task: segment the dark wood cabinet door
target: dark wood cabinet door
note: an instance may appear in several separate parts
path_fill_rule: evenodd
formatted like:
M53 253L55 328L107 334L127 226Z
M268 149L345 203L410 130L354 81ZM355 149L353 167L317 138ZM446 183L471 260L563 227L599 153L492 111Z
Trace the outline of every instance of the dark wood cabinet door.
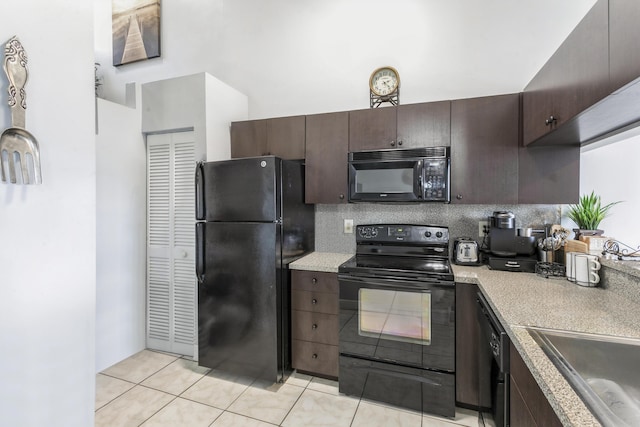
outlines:
M510 398L512 402L511 421L511 425L515 427L521 425L527 426L529 421L525 409L528 409L528 413L533 417L535 425L547 427L561 427L562 424L542 391L512 342L510 345L510 372L512 383L516 386L511 388L510 393ZM517 404L524 404L525 408L517 408L517 412L514 416L513 407L514 398L517 401L522 399L522 403L518 402Z
M267 147L267 120L250 120L252 121L232 122L230 131L231 151L231 157L235 158L252 157L266 155L268 150Z
M514 427L539 427L524 400L515 381L510 377L510 425Z
M450 146L450 109L451 105L450 101L443 101L439 102L434 102L403 105L397 107L397 148L403 148L433 147L442 146Z
M290 117L275 118L267 120L267 144L268 154L277 156L286 159L304 159L305 153L305 116L294 116Z
M456 283L456 382L456 402L468 406L479 407L479 384L478 361L480 328L477 316L477 308L476 297L478 290L477 284Z
M580 146L563 146L529 147L520 147L519 152L518 202L525 204L564 204L577 203L579 199L580 153Z
M526 146L547 133L562 125L610 93L609 74L608 0L599 0L562 44L540 71L525 88L523 98L523 141Z
M518 200L518 159L519 137L519 94L504 95L451 101L451 203L478 204L515 204Z
M309 204L335 204L348 203L348 183L349 112L339 112L326 114L310 115L306 117L305 182L305 202Z
M630 82L640 77L640 50L638 46L640 39L640 4L637 0L609 0L609 5L610 69L611 91L615 91Z
M358 110L349 112L349 151L362 151L369 150L403 148L397 146L396 139L396 107L384 107L365 110Z

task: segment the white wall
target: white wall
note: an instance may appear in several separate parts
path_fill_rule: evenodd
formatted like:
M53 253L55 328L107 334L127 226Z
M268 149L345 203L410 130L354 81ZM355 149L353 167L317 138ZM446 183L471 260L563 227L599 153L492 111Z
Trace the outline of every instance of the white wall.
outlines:
M95 291L96 287L95 232L96 202L93 66L93 3L81 0L23 0L0 3L0 41L3 45L12 35L17 35L28 53L30 77L26 88L28 104L26 126L40 142L43 185L21 186L0 183L0 373L0 424L8 426L92 426L94 417L95 381ZM0 80L0 129L9 126L6 89L8 80L3 76Z
M638 187L638 159L640 159L640 136L635 129L628 138L614 137L615 142L593 149L588 146L582 149L581 159L580 194L590 194L592 190L601 196L603 204L619 201L624 201L611 209L611 216L602 221L599 228L604 230L606 236L614 238L634 248L640 248L640 224L638 214L640 210L640 191Z
M141 126L140 89L137 94L137 108L131 108L98 98L99 133L96 137L96 188L97 196L96 229L97 261L96 306L96 373L145 348L146 302L146 151Z
M178 130L193 129L195 137L198 160L220 160L230 158L230 145L229 122L246 119L248 114L247 97L214 77L205 73L200 73L192 75L179 77L142 84L142 130L145 134Z
M205 83L206 91L205 106L206 140L207 161L225 160L231 158L230 141L230 133L229 126L232 121L246 120L248 117L248 100L247 96L232 88L209 74L205 74Z
M521 91L593 4L596 0L534 0L520 1L498 0L471 1L465 0L397 0L391 3L381 0L262 0L162 0L162 57L117 68L112 67L110 0L96 0L96 56L104 76L104 97L123 103L124 83L135 81L142 83L205 71L249 96L249 118L270 117L355 109L369 107L368 79L374 68L385 65L396 66L401 76L401 103L480 96Z

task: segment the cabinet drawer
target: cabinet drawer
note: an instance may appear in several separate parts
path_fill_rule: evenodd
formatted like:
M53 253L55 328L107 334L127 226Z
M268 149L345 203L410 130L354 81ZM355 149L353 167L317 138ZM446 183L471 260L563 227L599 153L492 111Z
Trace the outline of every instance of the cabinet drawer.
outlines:
M338 347L331 345L310 342L297 340L293 340L292 345L292 365L294 369L336 378L338 375Z
M333 314L319 313L304 311L292 310L292 339L296 340L309 341L333 345L338 345L338 316Z
M296 291L292 291L292 295L291 302L293 310L309 311L317 313L338 314L338 307L339 303L337 294L318 292Z
M338 293L338 278L336 273L311 271L293 270L292 273L292 290L316 291L321 292Z

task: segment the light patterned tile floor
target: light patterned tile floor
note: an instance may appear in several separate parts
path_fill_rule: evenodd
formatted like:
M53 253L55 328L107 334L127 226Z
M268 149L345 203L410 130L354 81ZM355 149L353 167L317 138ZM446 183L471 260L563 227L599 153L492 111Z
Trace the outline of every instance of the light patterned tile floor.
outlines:
M186 358L159 352L144 350L98 374L96 380L96 427L250 427L313 427L317 426L336 427L478 427L478 412L457 408L455 419L448 419L340 394L337 382L294 372L284 384L269 385L246 378L224 374L201 367Z

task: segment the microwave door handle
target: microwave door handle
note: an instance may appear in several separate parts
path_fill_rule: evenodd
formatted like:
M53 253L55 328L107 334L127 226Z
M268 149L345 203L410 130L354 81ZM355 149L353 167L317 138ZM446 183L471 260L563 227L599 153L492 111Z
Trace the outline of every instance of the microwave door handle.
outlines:
M424 199L425 195L425 192L423 180L424 169L423 166L423 162L424 161L420 160L417 163L417 181L418 191L417 193L418 197Z

